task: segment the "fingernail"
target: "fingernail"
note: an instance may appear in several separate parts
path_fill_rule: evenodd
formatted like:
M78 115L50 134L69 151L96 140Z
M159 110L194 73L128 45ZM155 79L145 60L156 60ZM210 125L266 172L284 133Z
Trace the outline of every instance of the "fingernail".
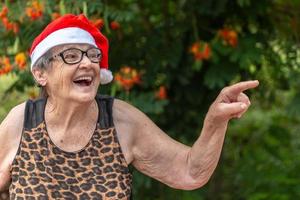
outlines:
M246 104L242 103L241 106L242 109L245 109L247 107Z

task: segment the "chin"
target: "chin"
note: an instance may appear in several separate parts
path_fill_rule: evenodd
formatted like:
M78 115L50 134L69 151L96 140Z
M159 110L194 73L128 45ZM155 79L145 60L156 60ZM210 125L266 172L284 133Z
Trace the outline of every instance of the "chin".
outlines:
M99 85L94 82L91 85L87 86L77 85L75 84L71 91L69 93L72 100L72 101L76 101L82 103L89 102L94 100L97 94L98 88Z
M90 92L88 93L77 93L76 95L72 95L72 99L76 101L81 103L85 103L93 101L95 99L97 92Z

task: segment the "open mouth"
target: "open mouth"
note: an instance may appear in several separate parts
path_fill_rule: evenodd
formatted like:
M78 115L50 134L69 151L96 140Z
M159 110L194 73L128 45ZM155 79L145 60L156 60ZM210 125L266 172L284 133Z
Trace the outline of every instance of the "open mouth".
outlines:
M90 76L84 76L82 77L77 78L73 81L76 85L83 86L90 86L92 82L93 78Z

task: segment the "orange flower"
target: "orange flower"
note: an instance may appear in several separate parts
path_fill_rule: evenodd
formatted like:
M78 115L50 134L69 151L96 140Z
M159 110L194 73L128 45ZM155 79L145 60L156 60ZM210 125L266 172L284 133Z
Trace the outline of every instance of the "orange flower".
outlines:
M224 40L225 44L228 44L233 47L236 47L238 43L238 36L237 32L231 29L225 28L219 31L219 36Z
M195 42L195 44L194 42L190 48L190 52L195 55L196 54L199 52L200 46L200 42Z
M26 57L25 53L21 52L22 53L18 53L15 57L15 62L19 68L20 70L24 70L26 67Z
M203 54L200 52L196 52L198 53L194 54L194 59L197 60L203 60Z
M160 100L168 99L167 98L167 91L165 86L160 86L158 90L155 94L155 97Z
M53 20L54 20L60 17L61 15L59 13L55 12L51 14L52 21Z
M120 24L116 21L112 21L110 24L111 29L114 30L118 30L120 28Z
M136 70L133 69L129 66L123 66L125 67L121 68L121 72L122 70L123 74L128 75L130 75L130 73L132 70L135 74Z
M7 6L3 6L1 11L0 14L0 18L8 17L7 16L8 10Z
M2 19L2 23L5 28L7 31L11 31L12 30L16 35L19 31L19 27L17 23L13 22L13 23L9 21L8 16L7 18L8 8L5 6L3 6L1 11L0 14L0 18Z
M10 29L11 27L12 26L7 17L3 17L2 19L2 23L3 25L6 29Z
M140 81L141 76L140 73L137 72L137 70L132 68L133 67L127 66L123 66L118 73L116 73L115 77L115 81L119 84L127 91L129 91L134 85L139 84L140 84L141 80Z
M100 19L97 19L92 21L93 25L97 27L98 29L102 29L102 28L104 25L104 21L101 17Z
M1 70L1 74L5 74L9 73L12 69L12 64L11 66L10 61L8 57L5 56L1 58L0 61L0 66L2 66Z
M32 19L33 20L35 20L41 17L43 13L43 6L38 2L40 1L34 0L31 3L31 7L27 7L26 10L26 15Z
M204 43L203 45L199 42L195 42L195 44L194 42L190 48L190 52L194 55L194 59L197 60L208 60L211 56L212 52L211 54L211 48L209 44L208 43Z
M203 59L207 60L208 59L211 57L211 49L209 45L210 44L205 43L204 46L203 52L202 53L203 55Z
M13 25L12 29L15 34L17 34L19 31L19 25L16 23L11 24Z
M16 35L19 31L19 27L17 23L13 22L13 23L9 21L7 17L2 17L2 23L5 28L7 31L11 31L12 30Z

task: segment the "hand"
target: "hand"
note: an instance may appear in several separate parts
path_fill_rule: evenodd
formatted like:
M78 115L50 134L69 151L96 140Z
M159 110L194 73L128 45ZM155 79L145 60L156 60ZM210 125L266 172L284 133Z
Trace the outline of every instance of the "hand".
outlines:
M250 81L240 82L230 86L223 88L222 90L216 99L210 107L210 108L206 116L208 120L214 123L220 123L225 122L227 123L230 119L235 118L240 118L247 110L251 103L247 95L243 93L243 91L257 87L260 83L256 80L254 81Z

